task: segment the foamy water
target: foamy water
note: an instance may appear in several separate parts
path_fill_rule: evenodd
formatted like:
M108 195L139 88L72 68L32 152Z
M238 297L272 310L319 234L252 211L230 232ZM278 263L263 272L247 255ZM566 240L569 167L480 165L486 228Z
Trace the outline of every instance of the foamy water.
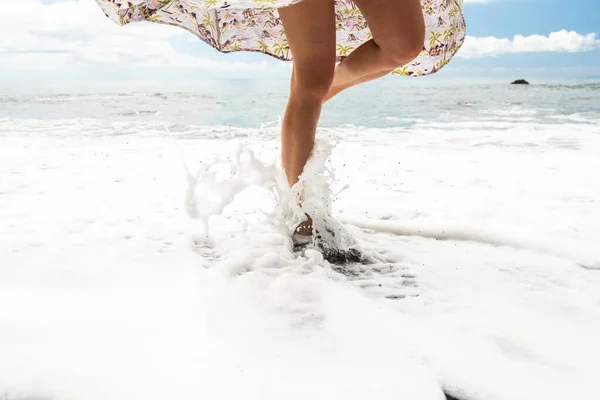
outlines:
M572 101L552 114L541 107L514 107L496 93L495 103L452 118L389 109L374 122L344 126L333 122L342 115L341 105L330 105L331 120L318 136L331 150L327 165L333 176L331 210L364 252L373 256L369 265L332 266L316 250L294 255L288 233L292 225L278 207L286 193L279 185L277 127L243 122L226 126L222 120L242 117L216 113L217 125L178 119L168 94L147 116L115 116L99 105L97 115L90 106L46 114L22 104L0 119L0 238L0 398L113 399L206 398L293 399L372 398L444 399L443 391L461 399L586 399L599 397L598 371L600 324L600 183L595 174L600 168L600 124L593 106L575 108ZM190 192L182 158L193 176L210 166L217 174L200 176ZM263 123L278 116L260 107ZM321 159L313 173L326 170ZM135 101L146 102L149 97L139 94ZM202 220L209 219L208 238ZM447 98L452 105L464 100Z

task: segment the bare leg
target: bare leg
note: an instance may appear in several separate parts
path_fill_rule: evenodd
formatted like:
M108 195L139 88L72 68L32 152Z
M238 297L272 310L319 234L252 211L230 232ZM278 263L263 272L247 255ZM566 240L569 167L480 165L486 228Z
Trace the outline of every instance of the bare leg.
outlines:
M362 44L337 66L333 82L323 101L327 101L342 91L352 86L378 78L388 74L397 68L408 63L418 56L423 47L425 33L424 20L420 0L354 0L356 4L363 14L373 35L373 39Z
M295 5L279 9L279 14L283 24L293 58L293 70L290 88L290 94L282 125L282 161L290 187L295 184L303 170L314 144L316 129L323 101L332 82L335 66L335 21L333 0L306 0Z

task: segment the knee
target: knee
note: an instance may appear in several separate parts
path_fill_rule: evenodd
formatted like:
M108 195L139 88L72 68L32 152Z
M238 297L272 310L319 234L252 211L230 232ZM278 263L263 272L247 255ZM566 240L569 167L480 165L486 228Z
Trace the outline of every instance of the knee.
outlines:
M378 44L384 53L387 66L395 68L405 65L418 57L424 47L425 37L425 30L424 23L417 28L409 32L403 31L401 28Z
M333 81L335 65L334 63L321 64L317 62L301 67L295 65L294 68L292 80L292 89L296 95L299 95L306 98L310 98L320 102L324 99L328 92Z

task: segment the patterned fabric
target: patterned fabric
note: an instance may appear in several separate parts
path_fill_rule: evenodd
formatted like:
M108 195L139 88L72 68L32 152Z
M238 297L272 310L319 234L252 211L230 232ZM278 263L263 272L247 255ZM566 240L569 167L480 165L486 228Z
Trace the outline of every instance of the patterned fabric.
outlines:
M96 0L107 16L114 21L122 25L137 21L147 21L177 26L186 29L220 52L250 51L261 52L285 61L292 59L283 27L277 12L277 8L291 5L302 0ZM393 73L406 76L418 76L434 73L447 64L463 43L465 35L465 23L462 12L463 8L463 0L421 0L426 26L426 36L423 50L417 58L408 64L398 69ZM364 17L351 0L334 0L336 14L337 36L337 60L340 61L361 44L372 37Z

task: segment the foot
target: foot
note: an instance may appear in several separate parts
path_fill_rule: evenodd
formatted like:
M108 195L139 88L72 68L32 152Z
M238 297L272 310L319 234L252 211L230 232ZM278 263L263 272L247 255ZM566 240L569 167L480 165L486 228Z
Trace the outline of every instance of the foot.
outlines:
M336 239L336 232L334 228L326 225L323 233L313 228L313 219L306 213L307 219L299 224L295 230L292 238L295 251L302 250L312 243L323 255L325 260L334 265L343 265L351 263L356 263L363 262L363 256L359 250L353 248L343 249L339 249L335 247ZM342 232L338 232L340 235Z
M305 214L307 219L299 224L296 228L294 232L292 237L293 241L295 247L300 246L306 245L312 241L313 231L313 225L312 227L313 222L311 217L307 214Z

